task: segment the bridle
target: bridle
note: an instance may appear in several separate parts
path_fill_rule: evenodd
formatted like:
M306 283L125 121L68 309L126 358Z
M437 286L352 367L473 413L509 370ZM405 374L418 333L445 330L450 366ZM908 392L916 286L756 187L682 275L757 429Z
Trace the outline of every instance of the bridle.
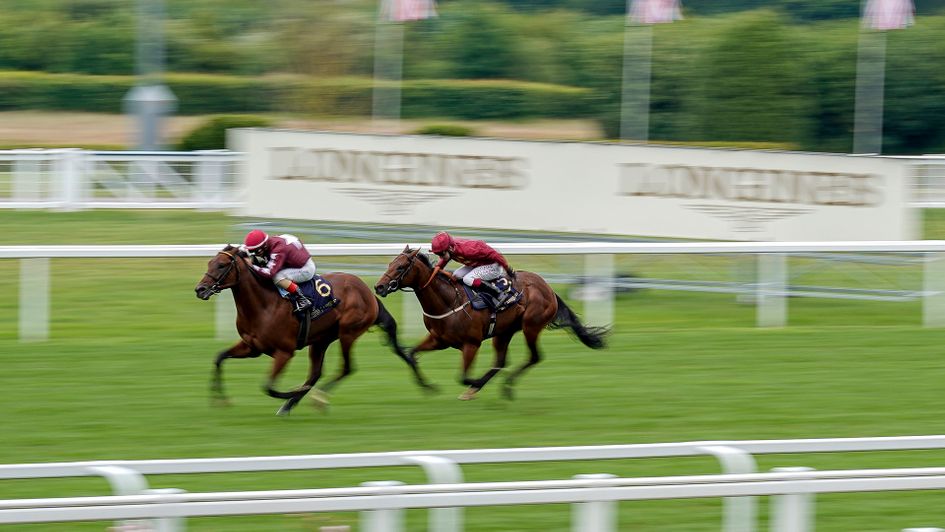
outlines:
M406 292L417 290L407 290L407 287L401 287L401 283L406 275L412 268L420 252L418 249L417 252L411 255L403 269L396 278L392 278L387 285L388 292L394 292L398 290L402 290Z
M227 278L231 271L236 267L236 281L232 286L238 285L240 281L240 269L236 265L239 259L231 253L221 249L217 254L222 254L228 256L231 260L222 273L218 277L212 276L209 270L204 274L215 282L208 289L215 294L220 293L223 289L230 288L221 286L222 281Z
M436 276L439 270L435 268L430 280L421 287L409 290L405 287L401 287L401 282L406 275L412 268L420 253L418 249L409 259L399 274L388 282L387 287L389 292L393 292L400 290L407 292L418 292L428 287L433 278ZM431 315L421 309L422 315L435 319L441 319L464 310L471 303L467 300L466 302L441 315ZM463 298L459 289L454 283L450 282L456 294L456 302Z

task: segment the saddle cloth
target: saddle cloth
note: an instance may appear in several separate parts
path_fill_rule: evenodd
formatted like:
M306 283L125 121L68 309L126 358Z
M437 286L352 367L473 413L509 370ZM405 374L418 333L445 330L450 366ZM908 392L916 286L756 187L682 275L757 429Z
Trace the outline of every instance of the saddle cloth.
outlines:
M330 283L320 275L316 274L312 280L301 283L298 283L299 289L305 297L312 301L311 318L314 319L341 303L334 295L333 289ZM280 294L283 298L287 298L288 293L285 289L278 287Z
M492 281L502 292L510 294L503 305L499 306L495 297L487 290L476 290L462 283L461 283L470 301L472 308L476 310L488 309L497 312L501 311L517 303L522 297L522 293L515 289L509 279L503 277Z

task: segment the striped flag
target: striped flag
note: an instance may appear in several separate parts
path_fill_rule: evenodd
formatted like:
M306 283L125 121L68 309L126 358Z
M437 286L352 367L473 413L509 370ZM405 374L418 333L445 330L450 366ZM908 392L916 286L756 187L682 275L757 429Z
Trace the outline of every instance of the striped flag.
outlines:
M912 0L868 0L863 17L863 24L867 27L878 30L885 30L902 29L912 24L914 20L914 6Z
M384 20L395 22L399 22L420 20L435 17L437 16L435 4L435 0L382 0L380 17Z
M633 22L645 24L664 23L669 23L682 18L679 0L634 0L631 8L630 17Z

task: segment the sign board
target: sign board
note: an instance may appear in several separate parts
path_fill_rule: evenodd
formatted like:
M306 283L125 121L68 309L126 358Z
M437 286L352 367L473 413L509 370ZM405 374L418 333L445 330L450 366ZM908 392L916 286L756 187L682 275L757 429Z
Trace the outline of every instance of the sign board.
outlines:
M826 154L565 142L531 142L503 140L241 129L231 131L230 148L246 154L244 176L246 189L245 216L339 221L607 234L694 239L776 241L899 240L916 239L917 223L907 201L909 163L903 160Z

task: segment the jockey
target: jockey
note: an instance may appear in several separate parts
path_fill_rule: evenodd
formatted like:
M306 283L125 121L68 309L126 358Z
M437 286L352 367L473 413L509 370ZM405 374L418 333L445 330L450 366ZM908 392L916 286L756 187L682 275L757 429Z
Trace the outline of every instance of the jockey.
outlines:
M295 305L295 313L311 307L312 302L300 292L296 283L300 283L311 280L316 272L316 266L310 254L298 238L289 234L270 236L260 230L254 229L245 236L243 248L251 257L250 265L259 275L272 279L274 284L286 290Z
M509 265L504 256L483 241L467 239L455 238L446 232L439 232L433 237L430 250L441 258L436 268L442 268L451 260L456 260L464 265L453 272L455 278L460 279L468 286L475 288L485 288L495 295L498 305L502 306L510 295L509 291L502 291L492 282L511 273L512 269Z

